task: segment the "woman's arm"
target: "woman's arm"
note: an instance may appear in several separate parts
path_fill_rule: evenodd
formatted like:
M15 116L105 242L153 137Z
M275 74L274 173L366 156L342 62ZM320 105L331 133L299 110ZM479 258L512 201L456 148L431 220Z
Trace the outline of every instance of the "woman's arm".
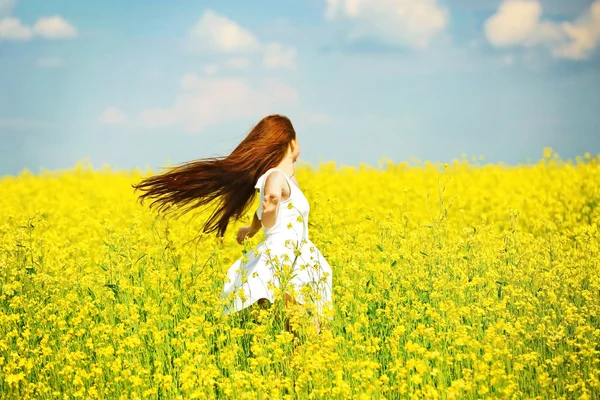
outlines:
M251 225L249 226L240 227L237 234L237 241L241 245L246 237L253 237L260 229L262 225L258 217L256 211L255 213Z
M254 236L262 227L261 221L259 220L256 212L255 211L251 226L250 227L250 231L249 233L250 237Z
M284 185L287 185L287 181L283 173L271 173L266 179L264 189L264 200L262 206L261 220L262 226L268 229L274 226L276 221L279 204L283 190Z

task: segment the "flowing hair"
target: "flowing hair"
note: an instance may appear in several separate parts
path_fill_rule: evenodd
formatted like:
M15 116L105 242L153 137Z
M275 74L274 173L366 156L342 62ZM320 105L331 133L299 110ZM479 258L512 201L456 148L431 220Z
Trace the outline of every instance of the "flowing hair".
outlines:
M174 205L181 211L179 215L183 215L195 208L208 205L218 199L216 208L203 226L203 233L210 233L216 230L219 237L223 236L232 217L238 220L246 213L252 204L256 194L254 187L258 178L268 170L278 165L286 155L291 141L297 137L290 119L281 115L268 115L258 122L249 133L228 156L209 157L180 164L161 174L148 177L132 187L146 192L138 197L142 205L145 198L153 198L150 208L158 204L158 212L169 212Z

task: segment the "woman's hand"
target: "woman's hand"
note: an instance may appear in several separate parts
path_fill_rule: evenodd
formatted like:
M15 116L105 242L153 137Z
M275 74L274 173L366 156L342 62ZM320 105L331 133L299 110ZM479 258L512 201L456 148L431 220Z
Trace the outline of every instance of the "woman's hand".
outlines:
M277 210L279 199L276 195L271 193L267 193L264 198L264 200L262 204L262 210L263 216L266 212L267 214L276 211Z
M239 228L237 235L237 243L242 244L245 238L248 237L253 237L256 233L252 226L246 226Z
M264 195L263 200L261 205L262 209L261 223L264 228L269 229L275 225L277 217L278 208L280 200L280 197L283 192L284 185L288 185L285 175L280 171L277 173L271 173L266 179L263 191Z
M255 213L252 222L251 226L242 227L238 230L237 239L238 243L241 245L246 237L253 237L262 227L261 222L258 218L256 211Z
M268 193L264 196L264 200L262 204L262 226L268 229L274 226L276 222L277 215L279 202L279 198L276 194Z

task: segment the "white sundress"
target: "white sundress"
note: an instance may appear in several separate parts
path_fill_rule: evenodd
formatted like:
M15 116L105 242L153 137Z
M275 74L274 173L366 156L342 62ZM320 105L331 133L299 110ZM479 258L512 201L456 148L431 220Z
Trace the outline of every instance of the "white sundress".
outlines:
M221 296L222 300L227 298L224 312L228 314L239 311L250 306L260 299L266 297L272 304L275 297L274 288L279 288L281 282L295 288L297 302L314 304L318 313L322 316L326 307L331 307L332 283L332 269L319 250L308 237L308 217L310 209L309 203L301 190L279 169L271 168L260 177L254 187L260 191L260 201L256 215L261 219L265 183L267 176L275 171L282 172L290 186L290 194L288 198L279 202L276 223L270 228L262 227L266 239L229 267ZM287 293L291 294L288 288Z

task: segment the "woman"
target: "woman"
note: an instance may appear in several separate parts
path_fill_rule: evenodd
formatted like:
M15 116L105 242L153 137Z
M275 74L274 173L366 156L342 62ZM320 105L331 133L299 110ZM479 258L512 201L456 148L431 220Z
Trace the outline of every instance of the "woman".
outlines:
M226 302L224 313L238 312L256 303L263 304L272 303L282 295L286 302L297 302L308 306L322 316L331 304L332 269L308 237L308 216L310 207L294 176L294 165L300 153L300 149L293 126L286 116L272 115L263 118L229 156L205 159L180 165L163 174L148 178L133 187L148 192L140 196L141 202L145 197L155 198L150 207L158 202L160 210L169 210L172 205L178 205L186 213L195 207L208 205L217 199L216 208L204 225L203 233L215 232L222 237L231 218L240 219L249 209L257 192L260 197L260 204L254 215L251 226L241 227L237 234L237 240L241 245L245 238L254 236L262 226L265 236L265 240L229 267L221 296ZM316 314L314 321L319 332L319 321Z

